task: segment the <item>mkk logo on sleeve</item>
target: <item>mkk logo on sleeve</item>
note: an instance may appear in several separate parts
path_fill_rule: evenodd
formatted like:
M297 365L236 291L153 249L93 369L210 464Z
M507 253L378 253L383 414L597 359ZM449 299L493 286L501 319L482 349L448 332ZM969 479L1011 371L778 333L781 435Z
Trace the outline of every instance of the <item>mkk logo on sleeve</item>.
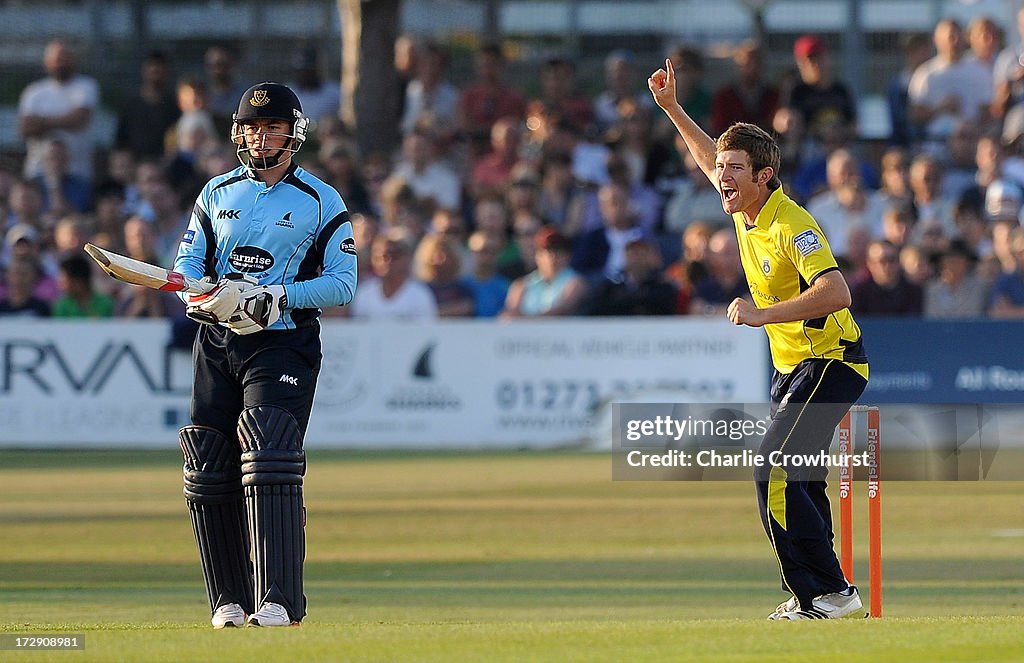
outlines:
M805 257L814 252L823 248L821 240L813 230L809 229L800 233L794 237L794 243L798 251Z
M238 220L240 217L240 210L224 209L218 211L216 219L220 220Z

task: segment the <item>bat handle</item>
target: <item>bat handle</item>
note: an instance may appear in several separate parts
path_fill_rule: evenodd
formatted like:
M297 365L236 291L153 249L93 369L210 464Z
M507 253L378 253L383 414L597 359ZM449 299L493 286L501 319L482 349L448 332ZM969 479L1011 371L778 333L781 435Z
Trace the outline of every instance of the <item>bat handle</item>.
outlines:
M193 310L186 310L186 316L191 319L201 324L213 325L218 323L218 319L210 313L202 310L195 309Z

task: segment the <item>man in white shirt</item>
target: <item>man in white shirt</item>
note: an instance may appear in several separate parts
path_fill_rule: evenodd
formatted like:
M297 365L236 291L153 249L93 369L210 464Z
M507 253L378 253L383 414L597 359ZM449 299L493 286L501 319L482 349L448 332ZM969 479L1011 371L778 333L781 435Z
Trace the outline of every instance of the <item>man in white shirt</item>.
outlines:
M446 209L459 209L461 202L461 184L457 174L436 158L436 147L433 135L426 129L417 127L403 139L403 159L395 168L393 176L400 178L408 184L418 198L422 200L432 199L437 206Z
M965 62L975 75L979 77L979 83L994 91L994 69L996 60L999 54L1002 36L1002 31L999 25L991 18L984 15L973 17L967 27L967 40L971 51L963 57Z
M815 196L808 202L806 209L817 221L829 240L830 246L834 254L848 257L849 240L854 232L864 230L873 239L882 237L883 216L886 208L884 200L878 192L866 188L861 179L858 161L849 150L839 149L832 153L827 160L826 173L829 188Z
M416 67L416 76L406 87L404 112L400 124L403 135L410 134L421 119L427 119L428 114L432 116L430 120L438 131L454 131L460 91L446 79L447 57L438 43L428 42L421 47Z
M989 117L988 108L992 100L992 86L990 81L978 76L975 68L964 59L964 43L962 27L953 19L944 19L938 23L933 34L937 55L920 66L912 76L909 88L912 121L925 125L927 139L931 141L944 141L953 131L959 120L978 123L987 121Z
M42 174L44 156L50 139L58 138L67 146L70 156L69 173L91 181L93 177L93 139L91 132L94 114L99 102L99 88L95 79L77 74L77 61L69 46L60 40L53 40L44 49L43 63L48 76L28 85L22 93L19 101L18 120L19 133L26 143L25 176L30 179Z
M371 263L376 277L360 285L351 305L351 314L353 318L384 320L429 320L438 316L436 299L428 286L411 277L412 254L414 249L412 235L404 228L393 228L375 238L371 250Z
M1019 36L1018 42L1006 48L997 56L993 69L993 115L998 118L1003 118L1010 109L1024 99L1024 7L1016 13L1017 28Z
M603 131L608 129L619 121L619 103L625 99L634 99L642 108L651 108L653 104L649 96L643 91L636 88L636 73L633 54L625 50L615 50L605 58L604 67L606 88L596 98L594 106L594 114L599 129Z

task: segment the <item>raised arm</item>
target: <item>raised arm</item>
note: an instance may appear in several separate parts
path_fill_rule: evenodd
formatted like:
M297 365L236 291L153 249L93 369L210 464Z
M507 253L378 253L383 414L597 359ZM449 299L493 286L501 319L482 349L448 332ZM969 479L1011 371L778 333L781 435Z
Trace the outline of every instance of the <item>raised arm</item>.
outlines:
M685 142L691 154L708 179L718 188L718 180L716 175L715 160L716 149L714 140L687 114L678 102L676 94L676 81L673 67L670 59L665 59L666 68L655 71L648 80L648 85L656 102L668 116Z

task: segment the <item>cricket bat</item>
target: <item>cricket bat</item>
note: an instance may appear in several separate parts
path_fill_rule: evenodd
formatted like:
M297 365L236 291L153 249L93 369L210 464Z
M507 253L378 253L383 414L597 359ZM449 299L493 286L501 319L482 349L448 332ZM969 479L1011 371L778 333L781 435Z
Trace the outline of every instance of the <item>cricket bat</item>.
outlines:
M159 290L176 292L183 291L193 294L202 294L213 289L215 285L200 281L171 270L130 258L87 243L83 248L103 270L114 278L124 282Z

